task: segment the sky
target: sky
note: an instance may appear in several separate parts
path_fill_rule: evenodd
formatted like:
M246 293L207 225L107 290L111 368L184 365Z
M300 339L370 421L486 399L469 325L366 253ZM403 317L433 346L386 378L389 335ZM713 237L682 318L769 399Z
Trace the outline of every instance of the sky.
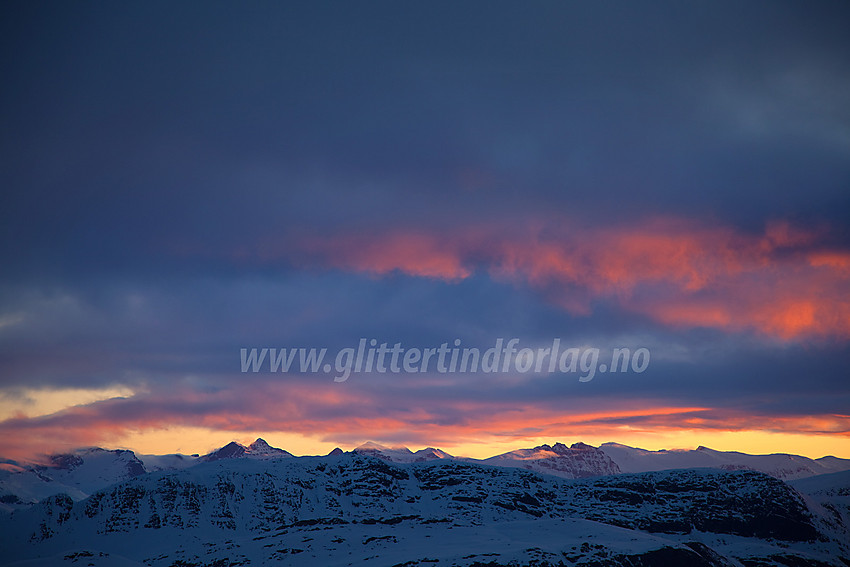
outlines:
M0 432L0 457L23 459L84 446L123 447L143 453L203 453L232 440L247 442L259 436L296 454L318 454L371 441L481 457L548 442L620 443L652 449L708 446L716 449L850 458L850 65L849 6L840 2L398 2L106 3L4 2L0 10ZM559 339L564 347L599 349L601 362L616 348L647 349L650 363L642 372L534 372L361 372L335 382L336 372L242 372L241 349L328 348L329 355L357 346L361 338L417 350L457 344L482 351L510 338L535 351Z

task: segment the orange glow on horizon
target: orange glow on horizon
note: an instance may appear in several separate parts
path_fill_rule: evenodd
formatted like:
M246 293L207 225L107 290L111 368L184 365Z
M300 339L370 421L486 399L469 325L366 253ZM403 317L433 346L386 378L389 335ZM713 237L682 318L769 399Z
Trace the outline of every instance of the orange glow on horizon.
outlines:
M826 456L850 459L850 436L766 432L761 430L717 431L684 428L676 430L652 431L633 431L625 428L608 434L600 434L589 431L565 435L507 436L495 435L472 441L429 443L453 455L482 459L513 450L560 442L570 445L580 441L597 447L606 442L612 442L653 451L681 449L688 450L703 446L720 451L735 451L755 454L790 453L815 459ZM206 454L232 441L248 445L258 437L297 456L326 454L337 447L349 451L367 441L374 441L390 447L405 446L414 451L427 447L421 442L408 442L382 439L380 431L355 441L343 439L336 441L331 436L260 430L232 431L213 430L201 427L168 427L134 432L114 440L106 448L120 448L133 450L138 454ZM61 450L72 450L69 445Z
M129 414L118 423L111 416L116 404L129 403L119 399L72 407L53 415L36 418L15 418L0 422L0 455L9 458L26 458L86 446L96 446L129 448L144 453L204 453L234 440L249 443L258 436L295 454L325 454L336 446L349 449L371 439L389 445L405 444L412 447L426 444L463 455L485 456L555 441L570 442L581 441L595 445L610 441L646 448L692 448L702 444L717 449L750 452L786 452L818 457L828 454L850 459L850 415L775 416L753 416L728 410L689 406L679 407L629 400L594 410L591 400L584 411L570 412L528 404L501 402L448 401L435 410L384 407L380 401L341 395L334 387L283 387L276 384L252 391L233 405L245 409L221 414L203 414L190 417L151 412L132 419ZM188 391L184 394L204 405L218 398L232 398L232 393L203 394ZM313 417L312 412L322 415L340 414L354 403L359 406L358 412L332 419ZM159 407L158 398L148 400L153 408ZM101 415L101 407L111 409Z

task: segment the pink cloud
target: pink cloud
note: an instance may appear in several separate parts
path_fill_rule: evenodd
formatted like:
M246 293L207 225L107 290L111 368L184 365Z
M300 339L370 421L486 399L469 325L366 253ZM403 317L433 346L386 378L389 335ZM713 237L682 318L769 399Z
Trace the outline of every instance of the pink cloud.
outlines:
M590 314L594 300L608 302L661 323L678 327L709 327L732 331L752 331L785 340L804 338L850 339L850 251L824 249L818 245L826 233L822 228L808 230L783 222L770 223L760 235L678 218L657 218L627 225L585 228L564 219L457 227L429 232L415 227L303 237L279 247L271 241L259 247L255 259L264 263L287 259L299 263L383 276L394 273L456 282L479 272L542 292L552 303L578 315Z

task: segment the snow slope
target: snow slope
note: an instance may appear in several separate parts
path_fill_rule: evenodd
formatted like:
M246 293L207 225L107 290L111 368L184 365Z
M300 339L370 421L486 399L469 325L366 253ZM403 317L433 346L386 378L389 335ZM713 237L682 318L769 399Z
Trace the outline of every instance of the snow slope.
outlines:
M7 510L23 505L34 503L54 494L65 493L76 499L82 499L97 490L106 486L145 474L147 471L142 461L138 459L132 451L122 450L107 450L99 448L86 448L70 453L49 456L44 464L7 466L0 470L0 500Z
M801 456L785 454L753 455L737 452L725 452L713 450L702 446L694 450L670 450L650 451L613 443L605 443L598 448L614 461L622 472L643 472L684 468L710 467L731 470L756 470L784 480L789 480L802 478L844 470L850 470L850 460L827 457L816 460Z

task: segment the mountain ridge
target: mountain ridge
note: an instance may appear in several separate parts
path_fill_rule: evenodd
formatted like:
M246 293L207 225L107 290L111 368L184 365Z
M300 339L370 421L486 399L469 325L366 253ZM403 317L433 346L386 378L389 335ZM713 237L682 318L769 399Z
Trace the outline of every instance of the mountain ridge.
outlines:
M328 456L352 453L370 456L392 463L428 462L437 460L484 464L500 467L515 468L567 478L583 478L674 469L711 468L730 470L757 470L783 480L793 480L850 469L850 460L827 457L817 460L789 454L759 455L717 451L701 446L694 450L650 451L609 442L597 448L579 441L569 446L560 442L506 452L486 459L477 459L455 456L431 446L413 452L407 447L392 448L373 442L365 442L347 453L336 447ZM31 505L55 494L65 493L75 500L82 500L99 489L138 476L159 471L175 471L195 467L202 463L246 459L253 460L302 459L285 450L270 446L262 437L247 445L234 441L203 455L138 455L127 449L106 449L90 447L48 456L35 463L20 463L6 459L0 469L0 512L7 512Z

